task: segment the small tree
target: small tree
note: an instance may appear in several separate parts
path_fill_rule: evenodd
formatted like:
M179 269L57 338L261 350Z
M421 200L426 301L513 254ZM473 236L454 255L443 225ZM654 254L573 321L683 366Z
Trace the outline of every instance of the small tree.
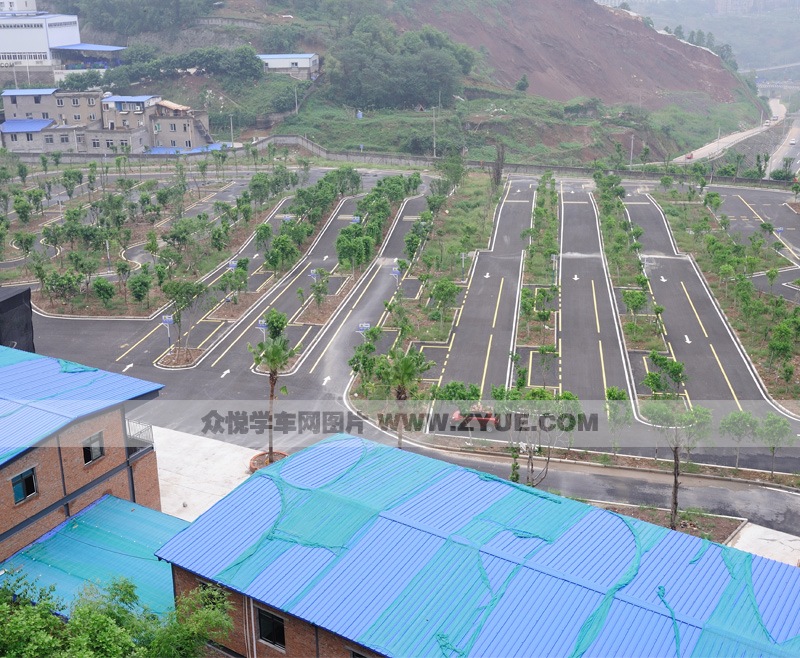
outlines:
M92 286L94 294L100 299L104 307L108 308L112 299L116 293L114 286L106 279L101 277L94 280Z
M516 83L515 88L517 91L524 92L529 88L529 81L526 74L523 74L520 80Z
M778 450L782 447L791 447L796 441L796 437L793 432L788 419L770 411L759 424L756 433L761 442L769 449L772 457L770 479L774 479L774 471L775 457Z
M736 443L736 455L735 468L739 469L739 460L741 444L746 439L753 440L757 435L759 425L759 421L748 411L741 410L732 412L723 418L720 423L720 430L722 434L727 436Z
M644 292L637 290L624 290L622 294L623 300L633 317L635 326L638 324L637 315L644 307L647 303L647 297Z
M330 273L325 268L317 268L314 272L313 282L310 287L311 294L318 308L321 308L323 302L328 294L328 286Z
M149 309L149 293L153 283L153 278L149 271L144 269L148 265L144 265L141 272L131 277L128 283L132 295L135 301L140 303L145 302Z
M24 269L27 274L28 268L28 259L34 247L36 240L36 235L33 233L22 231L17 231L13 237L13 241L22 253L24 260Z
M125 303L127 304L127 299L128 281L131 275L131 267L129 262L125 260L119 260L115 265L115 269L118 279L118 283L123 293Z

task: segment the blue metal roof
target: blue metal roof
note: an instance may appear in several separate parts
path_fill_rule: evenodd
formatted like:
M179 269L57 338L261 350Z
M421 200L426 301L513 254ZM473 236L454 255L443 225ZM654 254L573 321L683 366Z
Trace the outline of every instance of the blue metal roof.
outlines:
M173 582L169 563L158 561L153 552L166 541L188 525L187 521L111 496L105 496L100 499L14 555L0 565L0 569L8 572L6 578L19 570L31 580L38 579L38 586L55 586L55 594L68 606L89 582L99 586L108 585L114 578L125 577L135 584L140 603L159 615L164 615L174 608Z
M340 434L258 472L157 551L159 558L381 653L391 656L699 656L800 656L800 569L779 563L467 469Z
M14 133L28 133L39 132L44 129L53 124L55 120L47 119L10 119L0 125L0 132L7 134Z
M79 43L71 45L52 47L53 50L91 51L92 52L117 52L126 49L126 47L99 44Z
M0 347L0 466L61 428L83 416L116 406L124 402L160 389L162 385L119 374L86 367L63 360L28 353L6 347Z
M157 95L140 95L138 96L111 96L103 98L103 102L116 102L143 103L153 98L157 97Z
M230 143L214 143L210 144L206 144L198 147L188 148L161 146L151 147L147 153L154 155L174 155L179 154L184 155L188 154L203 153L220 150L223 148L231 148Z
M9 96L24 96L47 95L51 95L59 90L56 88L42 88L40 89L7 89L2 92L2 96L6 97Z

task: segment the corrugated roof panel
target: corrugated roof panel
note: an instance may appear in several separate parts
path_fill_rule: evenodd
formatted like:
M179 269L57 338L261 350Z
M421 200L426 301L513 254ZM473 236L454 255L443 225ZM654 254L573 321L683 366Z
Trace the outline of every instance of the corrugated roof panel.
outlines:
M484 511L495 502L510 494L509 488L502 483L483 480L475 473L464 470L455 470L404 503L392 509L392 515L406 519L411 523L424 525L433 528L444 534L451 534L464 526L477 515Z
M40 132L52 124L54 124L54 120L48 119L8 119L0 125L0 132L7 134L16 133Z
M552 544L538 552L536 556L536 564L543 565L578 579L592 582L603 588L609 588L619 581L621 576L630 568L636 558L636 540L630 529L621 518L605 513L599 509L591 512L577 522ZM604 537L604 541L599 546L595 539L599 536ZM585 555L591 552L594 559L586 560Z
M158 561L153 554L155 549L170 537L188 525L186 521L110 496L106 496L67 520L32 544L0 564L0 570L20 569L31 578L38 578L38 584L43 586L54 585L56 595L68 604L80 593L87 583L103 586L122 576L132 581L136 587L140 602L158 614L165 614L174 608L171 570L168 563Z
M119 95L113 95L111 96L105 97L101 100L106 103L126 102L135 103L142 103L160 96L154 95L123 96Z
M181 560L182 567L208 578L212 578L225 569L229 569L238 561L245 561L257 552L259 542L269 541L264 535L269 532L281 513L281 496L275 484L270 478L256 475L247 480L224 499L226 506L214 505L186 529L174 537L157 551L158 558L174 562L176 557L190 555L190 559ZM247 524L241 523L246 518Z
M316 584L306 591L302 599L290 605L292 613L328 628L338 628L347 637L358 638L408 585L442 545L444 541L425 532L384 519L379 518L361 540L329 567ZM353 606L352 601L359 601L359 606ZM405 549L398 551L400 545Z
M158 553L182 567L206 575L209 565L227 563L218 580L275 607L389 656L492 656L565 655L586 650L593 655L675 657L675 622L681 631L681 655L731 655L745 645L747 655L782 656L800 654L800 635L795 633L800 583L785 575L793 569L787 565L758 566L759 605L751 593L749 555L677 533L411 453L339 435L340 453L326 441L259 472ZM757 606L763 605L774 633L791 639L779 650L768 637ZM260 520L271 509L274 526L253 532L253 518ZM275 486L255 490L253 480L275 481ZM221 546L232 537L237 543L234 551Z
M52 95L59 89L55 88L33 88L31 89L7 89L2 92L2 96L6 97L11 96L24 96L47 95Z
M765 625L770 634L776 642L782 643L793 637L800 635L800 569L796 569L784 574L778 563L757 556L752 559L752 578L754 595ZM794 618L788 618L782 613L787 606L798 611Z
M287 462L280 470L281 477L291 485L300 488L317 488L331 484L334 480L350 471L357 461L364 457L368 449L364 441L357 438L352 438L334 442L325 442L321 444L319 449L315 451L303 451Z
M28 357L26 353L0 346L0 466L16 455L80 417L117 406L127 401L160 389L162 385L119 374L81 366L65 361L48 357Z

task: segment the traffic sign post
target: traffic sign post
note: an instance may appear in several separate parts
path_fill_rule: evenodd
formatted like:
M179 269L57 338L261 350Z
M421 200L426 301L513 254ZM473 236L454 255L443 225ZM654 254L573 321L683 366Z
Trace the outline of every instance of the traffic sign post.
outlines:
M397 286L399 286L401 272L399 268L395 267L393 267L391 271L391 275L396 279Z
M258 320L257 327L260 331L261 330L264 342L266 339L266 335L267 325L266 321L264 317L262 317Z
M234 262L233 260L228 262L227 266L229 270L235 270L237 265L235 261Z
M359 323L358 327L357 332L361 334L362 338L366 337L365 336L366 331L367 331L371 328L371 324L367 322L361 322L363 323Z
M283 216L283 222L288 222L292 220L292 216L287 214Z
M780 235L784 231L784 227L777 227L775 231L775 233Z
M361 221L361 217L357 215L354 215L351 221L352 224L359 224Z
M162 324L167 327L168 341L168 346L172 347L171 346L171 337L170 326L174 324L174 320L173 315L162 315Z

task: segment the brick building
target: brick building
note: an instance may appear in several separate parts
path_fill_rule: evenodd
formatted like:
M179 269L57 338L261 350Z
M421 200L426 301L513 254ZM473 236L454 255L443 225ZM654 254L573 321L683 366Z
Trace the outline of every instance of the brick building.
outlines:
M800 655L800 569L468 469L342 434L260 470L158 550L155 555L172 564L175 595L210 582L226 590L234 606L235 629L222 644L234 653L254 658L291 657L356 658L360 656L647 656L651 657L757 655L762 657Z
M125 401L155 396L162 385L0 346L0 561L7 558L107 494L160 510L160 496L156 459L150 427L126 420L124 406Z
M171 147L181 150L188 150L211 144L207 112L174 103L155 95L131 96L114 96L97 91L78 92L48 88L44 89L8 89L2 92L3 109L6 121L0 125L0 145L15 153L45 153L54 151L97 154L142 153L157 147Z

